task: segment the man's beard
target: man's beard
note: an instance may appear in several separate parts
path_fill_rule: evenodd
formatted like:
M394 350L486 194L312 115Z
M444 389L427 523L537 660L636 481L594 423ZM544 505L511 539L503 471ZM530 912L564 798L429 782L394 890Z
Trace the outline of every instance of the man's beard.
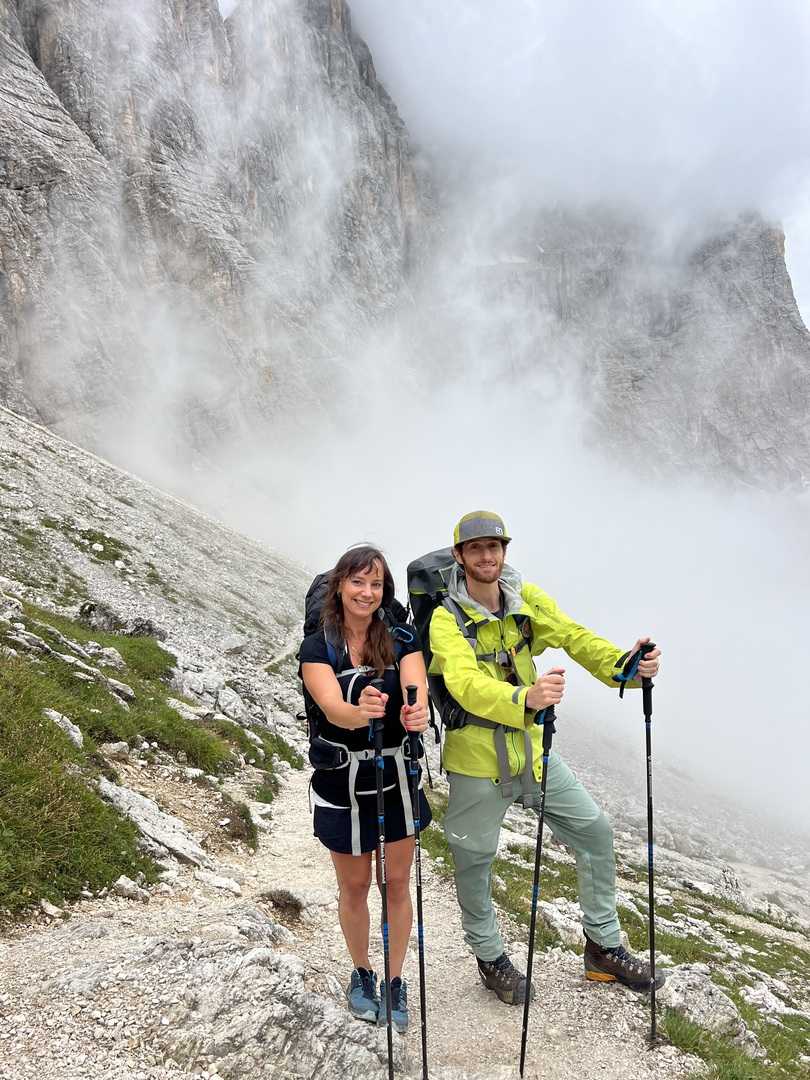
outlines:
M472 580L482 584L492 584L500 578L502 566L498 566L487 570L478 570L465 567L465 572Z

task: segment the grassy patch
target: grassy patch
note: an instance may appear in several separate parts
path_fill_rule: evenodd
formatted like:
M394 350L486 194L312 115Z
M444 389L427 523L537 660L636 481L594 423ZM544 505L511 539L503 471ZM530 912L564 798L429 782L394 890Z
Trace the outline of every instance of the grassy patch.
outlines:
M712 976L714 982L721 986L734 1002L747 1025L755 1034L767 1052L769 1061L774 1066L773 1077L789 1077L802 1075L799 1055L808 1053L810 1046L810 1021L802 1017L784 1016L770 1020L753 1006L746 1002L741 993L738 978L733 981L721 972L715 972Z
M222 797L222 807L228 819L226 829L230 837L241 841L254 850L258 847L258 835L257 828L251 816L249 809L245 803L235 800L223 792Z
M434 821L439 822L443 821L448 805L448 796L442 792L433 789L425 788L425 794L431 808Z
M87 782L100 773L116 778L97 751L102 742L123 741L134 747L144 740L209 774L224 774L236 768L235 747L249 759L258 759L257 746L238 725L220 723L214 726L182 718L166 701L171 692L165 680L175 661L154 639L92 630L67 618L26 604L23 619L28 629L49 642L56 651L67 652L56 632L83 646L92 641L118 650L127 666L112 676L130 686L136 695L127 710L102 682L76 679L76 667L54 656L0 658L0 908L15 914L45 897L57 902L75 898L87 883L92 890L107 885L122 873L153 876L152 865L137 849L137 831L97 797ZM300 769L302 757L278 735L260 731L267 766L259 788L265 799L274 795L279 785L271 766L273 755ZM229 799L225 807L230 835L256 848L257 830L246 805ZM84 735L84 747L76 749L57 725L42 716L45 708L54 709L72 721ZM6 634L0 626L0 643Z
M426 797L431 808L433 819L431 825L421 831L420 837L422 849L433 859L437 870L445 877L452 877L454 872L454 860L441 823L446 812L448 801L447 796L435 790L425 789ZM437 858L443 861L436 862Z
M452 877L454 872L454 860L441 825L434 821L430 826L421 830L420 841L422 849L433 859L437 869L443 876ZM442 862L436 862L439 858Z
M69 568L65 566L60 566L61 581L59 577L54 581L54 588L53 599L58 606L68 608L89 599L89 595L86 582Z
M30 554L40 554L43 550L43 544L40 536L36 529L13 522L0 526L7 534L11 536L20 547Z
M46 516L41 519L42 527L58 532L78 548L97 560L103 562L114 562L122 559L127 552L131 551L131 547L123 541L108 534L92 528L79 529L71 522L65 519L58 519L50 516ZM99 551L92 550L94 544L100 545L103 550Z
M268 760L274 755L290 764L292 768L299 770L303 768L304 764L303 757L278 734L261 731L260 733Z
M138 851L136 827L120 818L88 788L82 776L73 772L84 765L84 756L55 724L43 718L42 709L53 705L46 678L32 678L31 666L25 660L0 657L0 909L15 914L45 897L56 903L77 897L83 887L99 890L123 873L133 876L140 871L154 881L153 864Z
M533 876L533 868L517 865L512 861L497 857L492 864L493 880L492 896L494 900L507 911L522 925L528 928L530 923ZM544 921L541 916L537 918L535 946L541 949L560 943L560 938ZM545 866L541 866L540 897L546 901L552 897L552 893L546 889Z
M789 943L766 937L746 928L741 928L722 921L722 932L739 945L756 949L757 956L748 955L747 959L753 966L766 973L775 976L787 974L797 975L806 980L810 978L810 953Z
M714 965L721 956L717 947L697 937L690 935L682 937L667 931L656 925L655 939L657 952L666 953L676 964L687 963L706 963ZM631 948L635 952L645 955L648 948L648 925L646 917L641 918L629 909L620 905L622 928L627 932ZM674 912L657 907L655 911L670 918Z
M152 681L167 679L176 661L171 654L162 649L157 641L148 637L132 637L107 631L91 629L67 617L56 614L26 603L24 609L27 616L37 622L54 628L68 638L82 645L92 641L104 647L114 647L120 653L130 671L143 679ZM32 630L47 639L47 631L41 626L34 626Z
M277 777L271 773L266 772L262 781L254 790L253 794L253 798L257 801L269 804L273 802L279 791L280 787L279 781Z
M60 651L67 651L52 631L83 645L90 641L119 650L126 669L112 674L136 692L128 711L102 682L77 679L75 667L55 657L0 658L0 909L15 915L44 896L56 903L76 898L85 885L96 891L123 874L132 876L141 870L152 879L152 863L138 852L136 828L113 812L88 784L100 772L111 773L98 751L99 743L123 741L137 747L144 740L208 773L222 774L235 768L234 747L255 758L257 747L237 725L221 725L218 731L182 717L165 701L170 691L164 680L175 660L155 640L94 630L40 608L24 605L25 626ZM228 800L229 835L257 848L256 827L245 804ZM301 757L278 735L260 732L268 763L275 754L300 769ZM52 708L70 719L84 735L83 747L75 747L60 728L42 716L44 708ZM260 787L272 795L279 783L268 770Z
M709 1067L708 1077L712 1080L774 1080L778 1074L771 1067L750 1058L741 1050L728 1041L718 1038L674 1010L667 1009L662 1017L661 1030L672 1043L684 1052L700 1057Z

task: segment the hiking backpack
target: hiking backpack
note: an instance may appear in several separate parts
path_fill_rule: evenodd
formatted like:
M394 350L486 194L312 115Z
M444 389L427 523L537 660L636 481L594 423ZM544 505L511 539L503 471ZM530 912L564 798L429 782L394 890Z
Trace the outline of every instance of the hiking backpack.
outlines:
M452 548L446 547L429 553L411 562L407 569L407 582L412 620L420 641L428 672L432 659L429 630L433 613L438 606L444 606L454 617L461 632L479 660L492 660L502 662L499 654L478 654L476 621L468 616L461 606L448 596L448 586L456 565ZM470 721L470 714L449 694L442 676L428 674L429 695L439 713L443 727L451 730L463 727ZM522 636L521 646L531 646L532 634L531 621L528 615L515 615L515 619Z

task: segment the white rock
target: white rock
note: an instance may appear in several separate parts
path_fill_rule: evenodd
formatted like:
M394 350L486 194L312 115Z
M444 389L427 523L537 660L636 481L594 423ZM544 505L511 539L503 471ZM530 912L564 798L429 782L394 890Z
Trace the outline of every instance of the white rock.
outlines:
M234 720L239 720L245 715L246 711L245 704L237 693L229 687L224 687L218 691L216 702L218 707L225 715Z
M119 652L114 647L104 647L99 654L99 661L106 666L112 667L118 670L123 670L126 666L123 658Z
M214 888L230 892L236 896L242 896L242 891L240 885L231 878L221 876L206 870L195 870L194 875L195 879Z
M706 964L681 965L670 971L665 985L658 993L658 1001L680 1012L689 1019L719 1036L729 1038L751 1057L762 1057L765 1053L753 1032L748 1029L735 1004L721 988L711 981Z
M717 888L709 883L704 881L688 879L682 879L681 884L687 888L704 896L711 897L717 894Z
M23 613L23 607L21 601L13 597L2 594L0 594L0 619L10 622L21 617Z
M149 893L125 875L122 875L113 883L112 890L115 894L125 898L136 900L143 902L148 902L150 898Z
M45 717L58 725L66 734L72 743L78 748L82 748L83 744L83 735L79 728L75 725L66 717L55 710L50 709L46 709L42 711Z
M575 945L581 945L583 940L581 916L581 910L577 904L564 898L558 898L552 903L541 900L538 903L538 912L547 924L556 931L562 940L568 944Z
M184 671L179 689L186 696L201 697L206 693L201 675L194 671Z
M135 692L128 685L114 679L108 677L104 677L105 684L118 696L126 701L131 701L135 699Z
M763 982L752 987L743 986L740 992L745 1001L764 1013L774 1015L789 1015L810 1018L810 1013L789 1006L772 992Z
M126 742L121 741L114 743L108 743L102 744L99 748L99 752L107 758L121 762L126 762L130 760L130 748Z
M65 914L62 909L52 904L46 899L42 898L40 901L40 907L45 914L52 918L60 918Z
M202 672L201 677L204 693L211 695L215 697L220 689L224 686L224 678L222 674L215 670L209 669Z
M222 644L222 652L226 655L238 655L242 653L248 644L248 640L243 636L234 634L226 637Z
M197 707L191 706L173 697L168 697L167 702L182 718L190 722L195 722L202 716L206 715L209 711L204 707Z
M182 821L160 810L154 801L129 789L112 783L101 776L96 783L101 795L123 814L135 823L143 835L169 851L181 861L204 867L212 868L215 864L188 832Z
M617 901L617 905L625 908L639 918L646 918L636 905L632 898L626 893L619 890L616 895ZM662 903L664 902L659 894L658 900Z

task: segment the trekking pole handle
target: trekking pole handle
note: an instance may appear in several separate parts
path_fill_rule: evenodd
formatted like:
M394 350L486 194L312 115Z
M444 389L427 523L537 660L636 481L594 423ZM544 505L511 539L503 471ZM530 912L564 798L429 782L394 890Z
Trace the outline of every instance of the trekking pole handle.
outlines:
M652 717L652 691L654 684L650 677L642 677L643 714L646 722L650 722ZM651 642L641 646L640 651L640 660L644 659L648 653L655 649L655 643Z
M555 724L556 718L555 706L550 704L536 714L534 722L543 729L542 746L544 753L548 753L551 746L552 737L556 732Z
M415 768L415 762L418 756L419 738L419 733L408 731L411 760L411 766ZM406 693L406 704L411 707L417 703L418 688L415 684L410 684L405 687Z
M542 741L543 754L547 756L550 751L553 736L556 731L555 725L556 715L554 705L549 705L536 715L535 723L542 726L543 730Z
M373 719L369 722L369 737L379 734L381 736L384 728L385 716L379 718ZM384 679L379 677L370 680L368 683L381 693L383 692Z
M626 683L637 678L639 664L656 646L654 642L649 642L640 646L637 651L627 656L621 673L612 675L613 680L619 683L619 697L623 699ZM642 677L642 689L651 690L653 684L649 677ZM649 708L651 716L651 694L649 698Z

